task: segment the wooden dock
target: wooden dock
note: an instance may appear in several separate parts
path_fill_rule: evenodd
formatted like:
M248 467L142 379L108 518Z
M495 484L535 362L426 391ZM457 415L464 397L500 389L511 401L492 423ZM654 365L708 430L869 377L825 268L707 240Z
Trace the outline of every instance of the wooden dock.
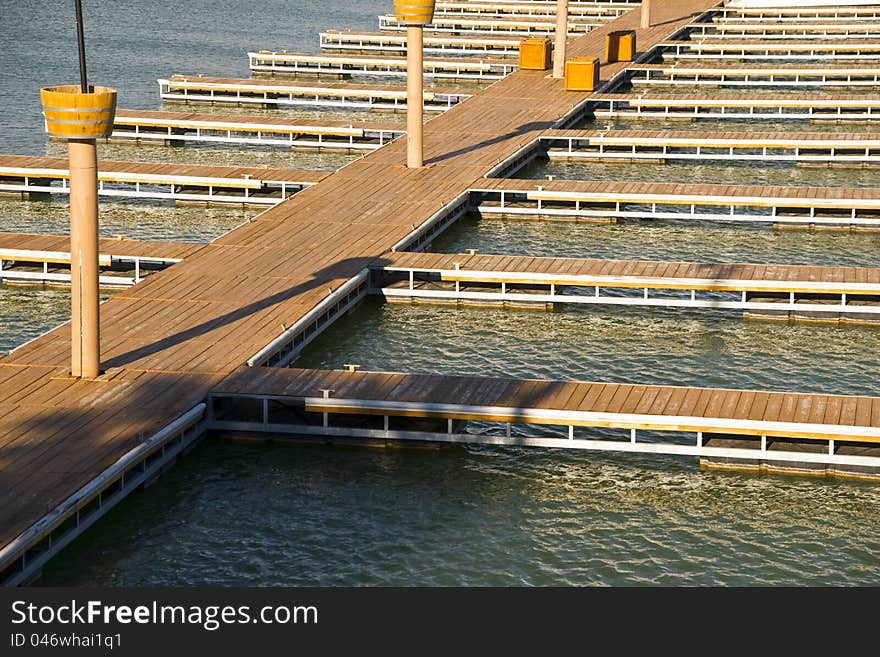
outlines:
M394 253L371 280L371 291L391 301L488 305L527 307L574 304L743 311L750 317L835 322L880 322L880 268L829 267L751 264L718 264L629 260L521 257L500 255L409 253Z
M876 464L872 445L878 441L880 404L874 398L669 388L629 385L436 378L411 375L308 372L257 366L286 364L312 338L369 292L370 271L392 264L396 251L422 246L467 207L472 190L509 181L490 181L484 176L504 170L547 130L566 127L583 116L599 94L567 92L543 71L517 71L431 120L425 127L425 169L404 168L405 138L397 140L328 176L237 229L102 304L101 321L103 375L95 380L73 380L68 375L70 331L66 324L20 347L0 361L0 544L0 580L12 585L28 580L49 558L129 493L154 477L209 429L228 430L227 421L271 429L298 424L279 421L278 408L268 394L301 400L310 431L334 430L339 437L362 431L396 431L405 440L404 415L440 421L447 431L419 432L419 439L468 441L458 422L471 416L503 423L496 444L556 444L551 438L507 438L503 427L518 422L558 425L564 446L680 454L703 458L731 456L763 461L804 463L829 471L859 472ZM648 49L675 34L715 4L715 0L655 0L657 27L638 31L639 48ZM570 43L570 56L601 55L608 31L638 28L639 14L632 11ZM632 431L692 432L692 443L657 445ZM577 427L605 427L628 430L626 444L584 437ZM730 435L749 444L727 452L709 452L713 441ZM624 72L626 62L602 67L603 85ZM362 430L338 419L344 416L378 422ZM360 380L368 381L361 389L343 384ZM406 406L405 389L418 407Z
M513 36L483 36L478 38L451 34L428 33L424 37L424 53L429 54L456 55L473 55L499 57L513 57L518 55L521 37ZM392 32L360 32L329 30L320 33L320 46L323 51L344 51L367 52L406 53L406 35Z
M726 21L764 21L776 23L790 21L796 22L808 20L826 21L831 20L845 21L856 19L867 20L880 17L880 10L876 6L864 5L839 5L841 6L785 7L741 8L727 7L719 7L716 12Z
M541 138L550 159L619 162L623 161L663 163L674 161L746 161L776 162L836 166L875 166L880 163L880 133L796 133L748 133L747 137L740 132L710 132L627 130L600 131L596 130L552 130L544 133Z
M828 60L845 62L866 60L876 62L880 53L880 39L843 40L831 41L820 39L808 41L789 41L775 42L771 40L731 41L702 39L695 41L669 41L658 45L663 61L696 59L703 60L719 59L724 60L796 61L801 60L817 61Z
M273 205L318 182L327 176L327 172L290 170L250 167L107 161L102 160L98 172L99 196L227 205L231 204L261 206ZM34 198L69 194L69 172L66 158L0 155L0 193L22 195Z
M677 119L690 120L707 119L839 121L868 122L880 119L880 97L872 94L858 94L846 95L787 93L783 95L725 94L663 94L653 95L606 94L597 104L594 112L595 118L612 119Z
M471 189L474 194L472 201L482 216L537 217L560 220L615 221L619 219L653 219L784 224L849 227L880 227L880 189L850 188L747 186L728 185L595 181L506 179L485 179Z
M843 473L856 476L876 465L880 451L880 398L757 391L566 381L528 380L387 373L241 368L218 385L209 396L208 415L215 430L336 437L351 436L377 441L417 441L543 447L694 456L717 462L736 459L764 469L782 466L820 473ZM556 427L556 435L534 437L513 431L515 425ZM461 430L462 421L494 422L498 430L472 434Z
M225 115L205 113L131 110L119 109L116 114L111 140L139 143L219 143L279 146L295 150L321 150L372 151L405 134L405 127L390 123L294 118L271 116Z
M55 236L18 233L0 233L0 283L70 285L70 236ZM166 268L197 252L203 245L178 242L167 242L125 239L121 237L113 239L103 238L99 240L100 285L106 287L128 287L139 282L152 273Z
M556 5L555 1L545 0L489 2L471 0L464 2L437 2L435 6L435 16L452 16L515 17L555 17ZM570 1L569 6L569 15L574 17L610 19L616 18L633 8L634 2L586 2Z
M832 87L880 87L880 67L873 65L810 66L800 65L745 66L729 64L720 66L659 65L635 65L630 68L631 74L630 82L634 88L645 87L741 87L752 88L771 87L775 88Z
M405 57L365 55L296 53L284 51L258 51L248 53L249 67L252 72L276 75L293 75L351 77L359 76L380 77L407 77L407 61ZM430 79L468 81L493 81L502 78L517 69L517 63L509 59L472 59L460 57L432 58L423 59L424 77Z
M357 84L339 82L329 83L315 81L308 84L290 83L273 80L223 78L197 76L174 75L166 79L158 79L162 101L185 103L226 103L266 107L302 106L380 110L406 110L406 87ZM434 112L445 111L473 94L455 89L428 88L424 93L424 110Z
M457 35L510 35L522 38L537 36L552 36L555 32L555 18L537 17L498 17L447 15L442 13L435 16L429 25L424 28L426 32L438 32ZM575 38L594 29L610 19L589 19L582 16L570 15L567 32L569 38ZM405 26L401 25L394 14L379 15L380 29L387 31L404 30Z
M711 40L716 39L771 39L776 40L793 39L820 39L824 40L835 39L856 39L875 38L880 36L880 28L874 19L857 22L853 21L843 22L777 23L762 22L753 24L745 23L698 23L687 27L691 39Z

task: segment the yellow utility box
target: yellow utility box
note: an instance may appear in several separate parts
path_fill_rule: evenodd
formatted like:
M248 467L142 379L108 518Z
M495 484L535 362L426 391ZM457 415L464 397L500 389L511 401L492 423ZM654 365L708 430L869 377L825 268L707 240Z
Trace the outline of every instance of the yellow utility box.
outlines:
M564 85L564 91L593 91L598 87L600 79L600 64L598 58L594 57L574 57L565 62Z
M628 62L633 61L636 53L636 32L632 30L613 31L606 36L605 49L605 58L607 63L624 62Z
M552 65L552 47L550 38L531 38L521 41L519 52L519 68L523 70L547 70Z

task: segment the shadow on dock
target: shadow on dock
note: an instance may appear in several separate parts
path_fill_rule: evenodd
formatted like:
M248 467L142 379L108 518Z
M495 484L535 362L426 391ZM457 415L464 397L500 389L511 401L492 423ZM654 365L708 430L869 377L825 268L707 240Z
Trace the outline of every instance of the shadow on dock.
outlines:
M363 257L343 259L312 273L310 280L246 305L153 343L114 357L102 363L105 369L119 368L201 336L226 324L233 323L280 303L293 299L342 276L350 279L369 266L380 267L390 263L382 258Z
M435 164L488 147L534 132L538 132L554 128L556 121L537 121L523 124L516 129L506 133L456 150L445 152L442 154L426 160L426 165Z

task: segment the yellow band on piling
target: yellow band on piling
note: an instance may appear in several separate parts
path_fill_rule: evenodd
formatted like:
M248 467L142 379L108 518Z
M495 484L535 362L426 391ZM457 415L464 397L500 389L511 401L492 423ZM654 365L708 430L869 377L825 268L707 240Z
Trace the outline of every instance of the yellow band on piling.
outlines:
M435 0L394 0L394 10L398 23L409 26L419 26L429 24L433 18L435 6Z
M47 130L50 136L68 139L93 139L107 137L112 133L117 99L117 91L106 87L92 86L92 92L83 94L79 85L61 85L41 89L41 99Z

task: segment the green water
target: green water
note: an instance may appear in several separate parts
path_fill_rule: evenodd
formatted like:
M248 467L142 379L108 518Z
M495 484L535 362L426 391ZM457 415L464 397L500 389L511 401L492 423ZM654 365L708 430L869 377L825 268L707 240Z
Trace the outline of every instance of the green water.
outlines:
M880 487L866 483L701 471L692 460L530 449L458 447L439 451L347 449L280 442L252 444L208 441L149 488L130 497L49 564L40 583L50 585L643 585L793 585L872 585L880 574ZM736 313L560 307L559 312L382 305L371 299L313 343L295 364L336 368L349 361L379 370L580 379L876 394L880 330L870 327L744 322ZM87 7L89 32L104 45L92 53L94 78L120 87L123 107L156 109L157 79L177 71L245 77L247 49L315 50L320 28L374 29L375 15L389 10L385 0L318 5L304 0L253 3L136 1ZM648 222L601 226L467 219L434 242L437 252L475 247L489 253L879 266L877 235L776 232L760 227ZM69 31L52 12L37 26L29 17L43 5L29 0L11 6L4 17L19 40L0 54L0 69L13 98L25 97L41 84L75 78L75 62L64 49ZM254 212L112 201L101 206L103 234L204 242L247 220ZM627 167L626 179L768 184L878 186L875 172L745 167ZM332 169L348 159L256 149L107 146L104 157ZM64 290L0 287L0 350L6 350L65 320L69 295ZM44 140L35 102L12 104L0 120L0 151L36 154L61 154ZM0 200L0 230L64 233L66 202ZM624 170L613 165L550 164L523 172L525 176L619 179ZM674 123L673 129L801 130L804 124L699 124ZM471 424L472 431L492 431L492 426Z

